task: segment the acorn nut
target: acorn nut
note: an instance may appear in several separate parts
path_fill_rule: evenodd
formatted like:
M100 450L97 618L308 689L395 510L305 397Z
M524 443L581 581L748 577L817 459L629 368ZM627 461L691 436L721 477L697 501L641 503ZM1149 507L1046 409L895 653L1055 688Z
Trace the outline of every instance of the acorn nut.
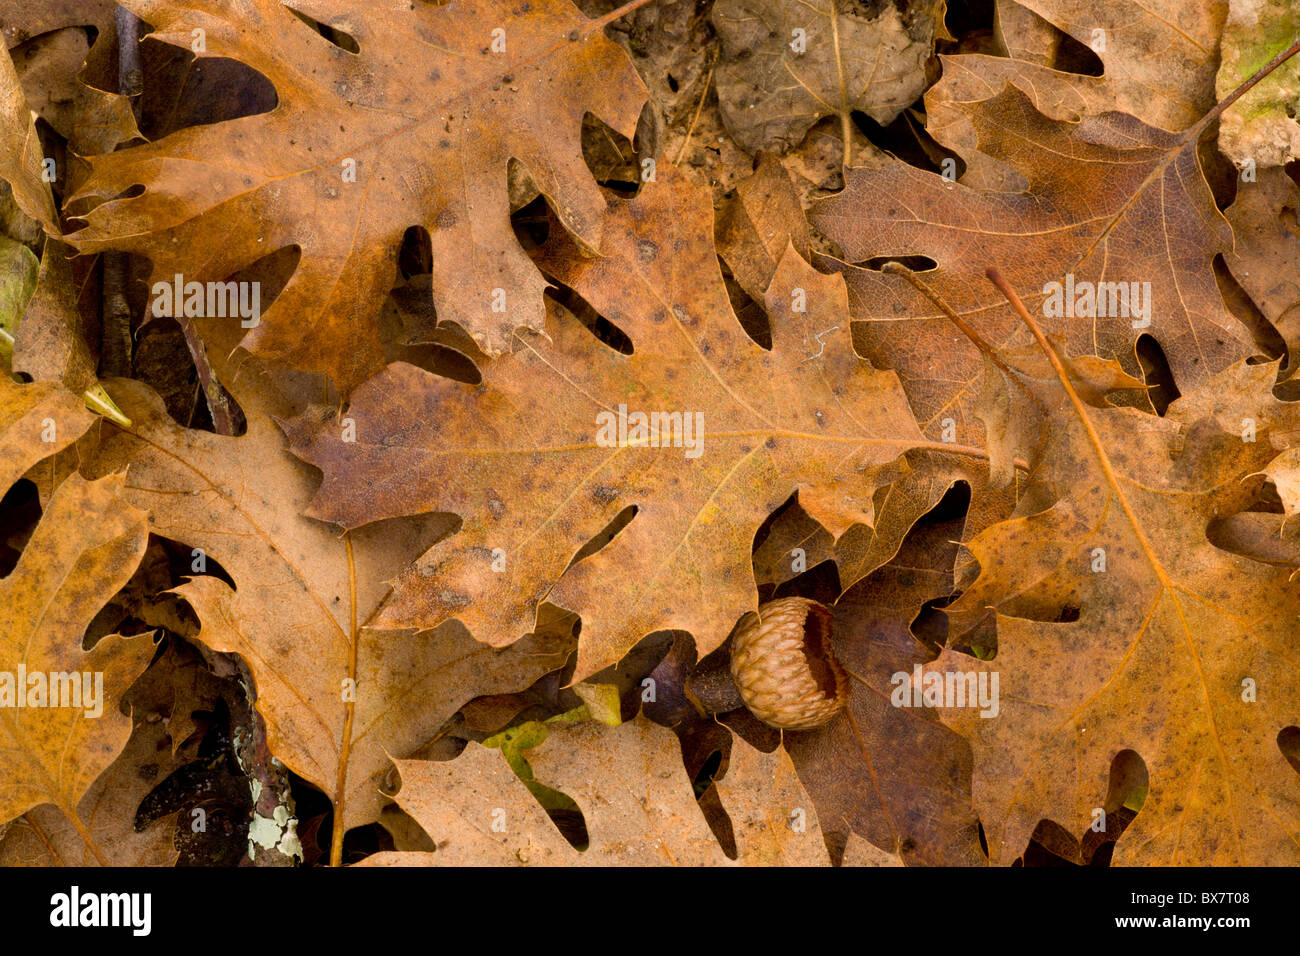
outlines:
M757 617L739 630L733 638L730 662L731 675L746 706L756 717L772 727L785 730L808 730L825 724L845 706L851 693L847 674L834 656L831 648L832 614L828 607L806 598L792 597L769 602L759 608Z

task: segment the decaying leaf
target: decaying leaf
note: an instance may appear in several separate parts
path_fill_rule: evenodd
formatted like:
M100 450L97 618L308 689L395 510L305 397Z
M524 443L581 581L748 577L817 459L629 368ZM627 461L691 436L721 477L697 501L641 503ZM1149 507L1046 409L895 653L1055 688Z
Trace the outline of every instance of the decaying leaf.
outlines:
M117 34L115 22L116 4L108 0L45 0L37 5L17 0L0 0L0 23L6 45L16 59L16 66L31 109L67 140L70 148L80 155L105 152L140 136L128 97L104 91L117 77ZM92 43L83 27L93 27Z
M570 648L562 636L530 637L511 650L495 651L452 627L418 633L389 633L368 627L388 588L385 581L426 545L437 525L378 526L341 539L320 522L299 516L310 498L312 478L286 451L273 417L290 413L293 406L251 359L237 370L220 360L213 363L249 417L248 432L239 438L183 429L168 418L157 396L137 382L113 381L112 394L135 425L106 432L95 470L126 469L125 498L151 515L151 529L193 548L195 576L175 591L193 607L203 627L196 638L214 650L239 654L251 668L272 754L334 798L347 828L376 819L382 805L377 783L388 766L388 755L408 754L431 737L462 703L480 694L519 690L562 663ZM204 338L233 345L237 321L209 326ZM213 573L216 564L234 581L234 588Z
M178 131L155 143L97 157L79 195L105 200L70 239L83 251L124 249L150 258L154 281L221 281L286 246L302 250L297 270L242 344L265 359L328 375L345 394L385 365L376 325L384 296L395 282L397 252L408 226L428 230L435 262L433 297L440 321L458 323L491 355L508 347L515 327L543 327L542 289L545 284L510 230L506 167L511 157L523 163L564 224L590 248L599 248L604 200L582 161L579 136L583 113L590 111L630 137L645 92L624 54L566 0L532 0L520 6L497 0L377 7L361 0L295 2L296 9L350 36L360 48L356 54L331 43L277 0L248 0L234 7L220 0L128 0L124 5L153 26L156 39L190 49L201 30L204 56L231 57L264 74L275 86L279 103L271 112ZM146 188L137 198L116 198L138 183Z
M758 156L755 173L738 184L735 197L726 205L717 218L716 237L718 250L747 294L757 302L762 302L772 278L788 245L804 258L810 258L812 238L799 197L787 171L773 154L765 152Z
M764 148L784 152L798 145L812 125L825 116L838 116L844 130L845 166L850 164L848 132L853 111L863 112L882 125L890 123L922 93L926 83L924 65L932 51L936 18L941 19L942 4L909 3L906 18L893 3L878 4L874 17L862 16L860 5L840 0L717 0L710 17L721 38L723 62L716 79L723 119L734 139L750 153Z
M1116 863L1181 865L1294 864L1298 858L1300 779L1280 748L1280 734L1300 722L1300 687L1294 624L1300 603L1289 569L1223 551L1206 537L1211 518L1248 510L1263 478L1250 479L1276 452L1268 440L1270 417L1285 417L1269 392L1273 368L1239 365L1173 405L1163 419L1130 409L1092 407L1068 397L1059 377L1055 389L1035 389L1052 413L1052 438L1017 516L985 531L968 544L983 571L951 609L960 620L996 608L997 656L987 662L949 650L927 667L923 684L905 690L943 705L943 719L971 741L975 756L974 797L994 863L1019 856L1040 818L1052 819L1073 833L1085 832L1106 800L1112 762L1120 750L1130 748L1144 761L1150 782L1145 803L1116 846ZM1206 412L1224 394L1257 397L1259 434L1247 433L1232 409L1223 409L1230 428ZM997 680L999 719L985 719L977 709L954 705L953 693Z
M717 790L730 819L739 855L734 861L726 855L697 803L681 761L680 745L672 732L640 717L614 728L592 722L553 725L542 744L527 754L538 780L572 797L583 813L590 842L581 852L567 842L500 754L473 743L453 762L397 761L403 782L396 801L419 822L436 844L434 853L380 853L366 859L365 865L640 865L644 866L829 865L815 812L784 751L766 755L733 738L731 762Z
M1220 122L1218 145L1225 156L1241 167L1259 168L1281 166L1300 157L1300 62L1292 58L1225 111ZM1230 0L1221 43L1221 63L1216 81L1220 100L1230 94L1262 66L1300 38L1300 6L1293 0Z
M907 449L922 446L894 377L862 363L849 346L841 280L820 275L788 249L767 292L774 348L766 352L749 339L732 314L713 253L707 197L664 171L634 200L613 205L604 228L606 256L591 259L562 237L541 250L542 268L578 292L632 340L633 354L617 353L559 309L544 338L520 337L512 354L483 367L481 385L458 384L397 362L357 391L348 415L357 423L353 442L322 411L292 424L293 451L325 472L310 514L352 527L393 515L438 511L462 515L462 528L397 579L394 597L376 621L386 627L432 627L455 617L479 639L500 647L529 632L543 600L570 609L584 619L575 681L615 663L647 633L665 629L690 631L703 655L721 643L740 614L756 607L750 557L753 536L768 513L797 490L801 504L835 535L875 520L874 495L906 466L895 464ZM603 549L574 562L581 549L629 507L636 515Z

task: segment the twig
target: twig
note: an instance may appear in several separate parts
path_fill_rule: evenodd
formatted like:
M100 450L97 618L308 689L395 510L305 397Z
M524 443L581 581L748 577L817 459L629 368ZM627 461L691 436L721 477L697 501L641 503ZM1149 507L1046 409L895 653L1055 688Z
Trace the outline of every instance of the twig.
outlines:
M130 376L132 371L131 309L127 297L130 270L128 254L117 251L108 251L103 254L102 337L100 367L104 377ZM118 6L115 11L117 42L118 90L122 95L130 96L136 93L140 78L139 37L140 21L128 10Z
M591 22L584 32L589 33L598 31L624 16L637 10L654 0L632 0L632 1Z
M691 140L695 128L707 99L714 70L715 64L710 66L703 84L704 88L684 138L673 161L673 165L679 165Z

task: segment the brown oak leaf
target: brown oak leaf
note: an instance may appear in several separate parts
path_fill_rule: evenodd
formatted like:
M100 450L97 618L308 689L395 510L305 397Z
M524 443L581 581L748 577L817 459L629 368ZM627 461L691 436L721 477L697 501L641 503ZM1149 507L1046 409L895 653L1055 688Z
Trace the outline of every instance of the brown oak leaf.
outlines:
M524 164L563 222L588 248L599 248L604 199L583 162L579 139L582 117L588 110L630 137L645 93L624 53L566 0L534 0L518 6L499 0L381 7L361 0L297 3L294 7L355 39L359 53L334 45L277 0L126 0L125 6L154 27L151 37L187 48L204 38L199 56L234 58L263 74L275 85L279 103L270 112L177 131L158 142L92 158L92 175L78 195L105 200L70 239L83 251L127 250L150 258L154 281L221 281L275 251L296 245L302 254L294 275L241 344L262 358L329 375L345 394L384 366L377 319L385 296L396 280L396 256L408 226L421 226L430 232L434 263L433 298L440 320L457 322L491 355L508 347L514 328L543 326L542 279L510 230L506 168L512 158ZM137 183L145 188L137 198L117 198Z
M885 257L926 256L937 264L920 277L993 347L1025 340L1023 327L982 273L990 266L1000 267L1033 314L1043 316L1051 294L1059 292L1061 317L1043 318L1044 329L1063 336L1072 354L1116 358L1130 374L1141 375L1134 346L1147 333L1158 341L1181 388L1192 390L1255 349L1242 327L1226 309L1212 267L1214 256L1231 248L1231 229L1216 208L1193 148L1181 138L1153 129L1122 113L1108 113L1069 124L1042 116L1020 90L1010 85L991 98L964 105L984 152L1017 168L1029 182L1023 192L980 191L896 161L884 168L849 170L846 191L814 206L810 221L840 245L850 263ZM980 443L981 428L971 415L983 370L979 351L926 296L901 276L825 260L845 274L855 321L855 345L876 366L896 370L924 430L937 438L949 419L958 442ZM1086 292L1097 293L1097 283L1122 284L1102 287L1102 309L1087 306Z
M0 820L7 821L48 803L57 808L94 859L104 865L109 859L77 812L83 797L128 742L132 720L117 708L124 692L148 663L154 648L148 636L102 638L87 652L81 641L92 618L112 594L127 583L145 551L147 536L146 515L123 500L120 474L89 482L74 474L59 485L12 572L0 581L0 754Z
M741 613L756 608L750 546L763 519L792 494L835 536L876 521L875 497L909 465L899 458L909 449L923 446L895 378L862 362L849 345L842 281L818 274L788 248L768 290L773 348L766 352L745 334L731 310L713 252L709 198L671 171L662 171L634 200L613 205L604 228L606 256L591 259L566 238L552 239L539 255L543 268L577 292L632 340L632 355L605 346L562 309L542 337L522 334L511 354L484 366L478 386L455 382L398 362L358 390L348 411L356 436L346 436L326 411L304 416L291 425L294 452L322 469L326 477L309 513L352 528L386 516L434 511L455 512L463 527L398 578L393 599L376 620L385 627L432 626L459 618L480 640L504 646L528 631L543 600L580 614L583 620L575 681L617 662L647 633L667 628L692 632L702 655L720 645ZM583 547L631 507L636 514L601 551L587 555ZM658 420L663 436L650 436L649 413L677 416ZM979 455L980 451L930 442L928 446ZM636 413L647 416L646 435L638 434ZM614 434L619 420L634 431Z
M0 833L0 866L92 866L104 863L111 866L173 866L179 856L174 843L175 814L170 814L136 830L137 811L150 790L180 765L169 747L166 725L161 721L137 723L120 755L97 780L78 804L77 816L94 841L89 847L75 826L52 805L44 805L27 812Z
M589 722L552 724L542 745L525 752L536 779L570 796L583 812L590 843L584 851L576 850L560 833L500 753L472 742L457 759L444 762L397 761L403 784L395 800L417 820L437 845L434 853L388 852L368 857L364 865L568 865L713 866L830 865L815 811L783 749L766 755L733 737L727 773L717 782L718 794L730 820L738 856L729 860L701 810L682 763L680 743L671 731L640 717L616 727Z
M1149 795L1117 844L1114 860L1131 865L1295 864L1300 858L1300 779L1282 749L1282 737L1300 723L1300 668L1294 625L1300 604L1289 567L1229 552L1210 540L1210 521L1250 510L1263 484L1260 469L1275 453L1269 433L1295 423L1296 412L1271 398L1274 367L1240 364L1172 405L1164 418L1125 408L1098 408L1065 390L1062 364L1054 388L1034 388L1052 416L1051 438L1015 517L982 532L969 543L982 573L951 608L956 619L996 613L996 657L984 661L949 650L927 667L923 685L901 689L912 696L932 694L946 722L970 739L975 754L974 798L995 864L1019 857L1040 819L1051 819L1071 833L1084 833L1106 802L1112 764L1122 750L1136 751L1149 773ZM945 694L970 688L965 676L996 685L996 716ZM1240 417L1220 397L1260 407L1258 434L1244 432Z
M239 654L251 668L272 754L331 796L346 828L374 820L383 805L377 782L389 766L388 755L410 753L436 733L464 702L481 694L519 690L562 663L572 647L565 637L531 637L508 651L495 651L452 627L415 634L385 632L367 627L388 590L387 580L426 545L437 529L416 523L377 525L342 540L322 523L302 516L314 483L309 471L288 454L272 416L290 414L294 406L253 359L235 369L225 362L226 348L217 348L212 365L246 413L249 427L244 436L230 437L181 428L168 417L158 396L138 381L112 380L110 391L135 424L131 430L107 429L93 467L98 472L126 469L125 498L150 514L152 530L195 549L195 576L175 590L196 611L202 627L196 639L217 651ZM206 324L204 340L232 346L238 320ZM233 579L233 588L208 565L216 562Z
M839 0L717 0L710 15L721 41L723 61L716 78L722 118L735 141L750 153L766 148L784 152L798 145L810 128L824 116L838 116L844 131L845 150L849 149L852 112L861 111L883 126L893 121L926 88L925 64L932 51L936 18L942 20L941 5L932 3L882 4L870 19L855 4Z
M117 80L117 33L115 21L116 4L108 0L46 0L36 5L19 0L0 0L0 22L6 46L10 49L31 109L67 140L70 148L79 155L107 152L140 136L128 97L105 91ZM93 27L93 42L89 41L83 27Z

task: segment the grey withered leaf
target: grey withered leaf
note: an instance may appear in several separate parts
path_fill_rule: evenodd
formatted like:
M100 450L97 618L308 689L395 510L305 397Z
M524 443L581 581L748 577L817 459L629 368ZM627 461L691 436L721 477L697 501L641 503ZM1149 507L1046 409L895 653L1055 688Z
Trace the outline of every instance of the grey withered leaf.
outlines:
M749 153L764 148L783 152L797 145L814 123L826 116L840 116L846 144L845 164L852 162L847 149L852 112L861 111L880 124L888 124L921 95L926 85L924 66L932 50L936 22L943 5L929 0L909 5L905 16L889 1L878 5L847 0L719 0L712 9L712 21L723 45L716 81L721 113L730 135Z

